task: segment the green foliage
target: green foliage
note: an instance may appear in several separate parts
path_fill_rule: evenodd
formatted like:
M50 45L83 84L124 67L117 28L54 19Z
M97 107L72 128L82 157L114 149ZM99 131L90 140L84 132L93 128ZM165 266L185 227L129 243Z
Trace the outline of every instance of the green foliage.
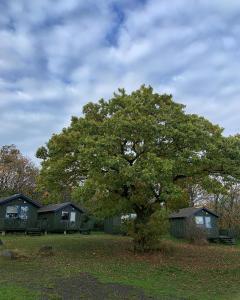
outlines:
M91 211L102 216L107 216L135 212L137 216L138 226L135 226L135 233L142 232L141 236L149 234L149 229L148 225L153 215L163 207L174 209L185 206L188 200L187 192L189 184L197 184L209 190L224 180L239 179L240 171L238 167L240 160L240 137L222 137L222 128L197 115L186 113L183 105L174 102L171 95L161 95L153 92L151 87L142 86L139 90L128 94L121 88L108 102L102 99L97 103L88 103L83 110L83 117L73 117L70 126L57 135L53 136L47 144L46 149L39 148L38 156L43 158L42 167L39 183L40 188L54 194L59 194L64 199L72 195L74 199L84 203Z
M44 159L43 160L47 159L48 156L47 149L43 146L39 148L36 153L36 157L40 159Z
M156 249L159 247L159 243L162 236L167 234L169 227L169 222L168 218L169 214L167 210L163 208L155 211L150 217L146 223L138 222L138 220L129 223L128 228L128 233L133 237L134 241L134 246L135 244L134 250L139 252L143 252Z

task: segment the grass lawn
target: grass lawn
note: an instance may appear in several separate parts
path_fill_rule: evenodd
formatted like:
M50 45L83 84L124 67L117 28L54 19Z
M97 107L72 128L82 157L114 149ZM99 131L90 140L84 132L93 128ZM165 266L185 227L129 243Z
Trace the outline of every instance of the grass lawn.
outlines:
M70 299L98 299L89 297L87 289L93 289L96 284L96 291L108 293L104 299L139 299L139 291L144 291L146 297L152 295L154 299L198 299L209 300L220 299L224 300L231 299L240 299L240 246L223 246L219 245L199 246L190 245L186 243L172 240L164 240L162 250L156 254L136 255L131 251L131 241L128 237L113 236L101 234L92 234L88 236L75 234L71 235L52 235L36 237L9 235L2 238L5 245L0 248L16 249L26 257L21 259L11 260L0 257L0 299ZM39 257L38 252L39 248L45 245L53 246L55 254L49 257ZM79 297L74 296L62 296L67 291L73 291L79 285ZM118 286L124 291L124 298L119 294L113 294ZM137 290L127 290L127 286L133 286ZM80 287L85 289L82 293Z

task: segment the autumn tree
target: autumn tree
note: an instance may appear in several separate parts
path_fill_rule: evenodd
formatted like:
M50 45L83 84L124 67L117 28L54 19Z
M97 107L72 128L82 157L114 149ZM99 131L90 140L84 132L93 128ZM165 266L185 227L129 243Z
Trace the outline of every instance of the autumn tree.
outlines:
M222 184L217 180L220 175L226 181L231 175L238 179L240 175L239 163L240 159L240 137L226 137L222 135L223 129L205 119L194 114L186 114L184 105L174 102L171 95L154 93L152 87L142 87L128 95L122 88L108 101L102 99L97 103L89 103L83 107L83 116L72 118L71 125L59 134L52 137L45 147L40 148L37 153L38 157L43 159L40 180L41 185L55 193L60 193L65 190L97 212L104 216L130 212L134 212L137 216L134 222L134 241L135 249L143 251L150 248L152 242L155 237L153 225L153 221L163 208L174 209L185 206L189 201L188 187L190 183L209 188L211 185Z
M218 224L221 229L226 230L240 238L240 185L238 181L234 180L234 181L222 182L222 188L217 190L213 188L209 194L206 190L198 190L199 194L197 196L194 200L198 205L203 205L211 209L217 213L219 217Z
M38 174L38 168L27 158L22 155L15 145L5 145L0 148L0 195L5 196L17 193L23 193L30 196L34 196L36 185L36 178Z

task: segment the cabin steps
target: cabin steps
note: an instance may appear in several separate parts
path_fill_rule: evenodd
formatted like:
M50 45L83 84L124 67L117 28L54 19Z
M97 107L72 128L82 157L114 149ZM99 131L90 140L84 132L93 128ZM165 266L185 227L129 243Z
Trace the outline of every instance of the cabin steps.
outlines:
M42 235L42 231L38 228L29 228L26 233L28 234L26 235L34 236L38 236Z
M236 242L235 238L228 236L219 236L219 242L220 242L227 245L235 245L236 243Z

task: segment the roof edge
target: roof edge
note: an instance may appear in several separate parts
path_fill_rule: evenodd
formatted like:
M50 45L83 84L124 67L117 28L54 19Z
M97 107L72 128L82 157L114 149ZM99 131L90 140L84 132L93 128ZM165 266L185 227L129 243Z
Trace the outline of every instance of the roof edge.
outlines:
M49 207L51 205L58 205L60 206L54 209L50 209L45 211L39 211L41 209L43 209L47 207L48 205L40 207L40 209L39 207L38 213L47 213L56 212L62 209L63 209L69 205L73 206L75 209L83 213L86 211L82 208L78 206L71 202L68 202L64 203L57 203L49 204Z
M19 193L20 194L15 194L11 196L0 199L0 205L3 204L4 204L11 201L16 199L19 198L31 203L37 207L40 208L43 206L38 202L28 197L23 194Z
M199 211L203 210L216 217L219 218L219 216L213 211L204 206L200 207L194 207L192 208L196 210L192 212L192 213L184 215L182 214L181 216L181 210L187 209L191 209L191 207L188 207L177 210L179 211L174 212L169 215L169 219L183 219L193 216L199 212Z

